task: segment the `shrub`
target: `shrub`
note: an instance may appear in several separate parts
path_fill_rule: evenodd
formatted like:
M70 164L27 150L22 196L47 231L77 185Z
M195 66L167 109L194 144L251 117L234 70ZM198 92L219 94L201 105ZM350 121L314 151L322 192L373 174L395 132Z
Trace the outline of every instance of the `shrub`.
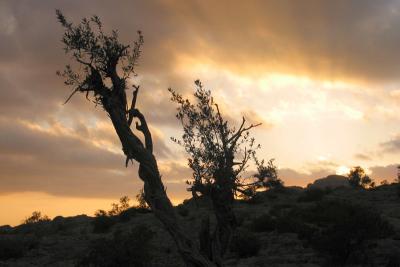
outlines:
M254 219L251 225L251 230L255 232L270 232L274 230L276 226L275 220L268 214L264 214Z
M0 235L2 234L6 234L11 233L11 232L13 228L9 225L2 225L4 226L0 226Z
M277 168L274 164L274 159L272 159L268 161L266 165L264 165L264 160L260 161L260 162L256 160L257 169L258 173L255 176L262 184L266 189L273 189L285 187L283 181L279 178L278 177Z
M119 220L122 222L127 222L132 218L136 216L138 212L136 208L135 207L131 207L121 212L118 216Z
M115 218L107 215L104 210L100 210L95 213L96 216L92 222L93 228L93 232L96 233L104 233L110 230L110 229L116 222Z
M23 257L26 252L38 246L38 240L33 237L27 236L21 237L23 236L15 235L3 235L5 236L0 236L0 260L6 260L14 258L18 258Z
M276 228L277 232L282 233L295 233L297 234L299 239L306 240L311 240L316 230L316 228L309 225L300 220L299 218L290 216L291 215L285 215L277 218L276 223Z
M147 203L145 198L145 194L144 189L141 189L137 195L136 194L136 199L138 203L138 204L137 208L144 209L149 209L149 207Z
M128 196L124 196L120 198L119 203L113 203L111 204L112 208L108 213L109 216L116 216L120 214L124 211L128 209L130 205L129 204L130 199L129 198Z
M26 218L23 222L25 224L31 224L41 222L45 222L50 221L50 218L46 215L42 215L40 211L34 211L31 216Z
M239 258L245 258L253 256L256 256L261 248L261 243L257 235L253 233L243 229L239 229L235 234L233 237L232 242L230 247L231 251L235 253Z
M319 201L325 196L327 192L324 190L319 188L315 188L311 187L312 188L307 188L298 199L298 201L305 202Z
M297 218L301 218L306 222L318 225L320 230L315 232L307 238L315 249L328 257L329 261L336 264L344 264L351 259L354 263L358 263L365 255L365 248L369 241L387 237L394 233L392 226L383 220L379 214L368 208L340 201L323 201L310 208L290 213Z
M286 212L294 206L290 204L277 204L275 205L274 205L270 208L269 213L271 215L277 217L281 216L282 214Z
M280 209L276 221L276 230L281 233L297 233L299 238L308 242L317 251L326 257L328 261L338 266L347 263L362 263L368 256L365 252L368 244L374 240L387 237L394 233L393 227L380 217L380 215L369 208L342 201L334 200L324 200L314 204L314 205L302 208L297 206L284 210Z
M131 230L128 234L117 231L111 239L102 238L94 240L89 246L87 254L78 262L77 266L117 267L120 266L145 267L150 266L151 254L152 249L151 241L154 236L154 232L144 225L138 225Z

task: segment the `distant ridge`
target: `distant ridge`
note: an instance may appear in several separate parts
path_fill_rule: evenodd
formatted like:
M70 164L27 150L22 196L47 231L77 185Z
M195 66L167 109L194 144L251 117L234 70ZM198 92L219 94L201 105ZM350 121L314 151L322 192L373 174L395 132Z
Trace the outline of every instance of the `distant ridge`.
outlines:
M351 186L349 185L347 177L340 175L329 175L323 178L317 179L314 182L307 185L308 188L328 188L347 187Z

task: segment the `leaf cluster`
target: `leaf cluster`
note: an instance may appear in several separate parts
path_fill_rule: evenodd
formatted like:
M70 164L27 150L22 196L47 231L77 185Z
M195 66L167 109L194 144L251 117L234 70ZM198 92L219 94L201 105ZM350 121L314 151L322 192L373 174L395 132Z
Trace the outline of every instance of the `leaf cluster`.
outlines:
M142 33L138 30L138 39L134 43L133 47L122 44L119 40L117 30L112 30L110 34L105 33L101 22L98 16L93 16L88 19L84 17L79 25L75 25L67 20L60 10L56 11L58 20L65 30L62 40L65 53L71 55L74 60L80 64L79 69L75 71L71 65L67 65L63 71L58 71L57 74L65 79L65 84L73 87L73 91L66 102L77 92L85 92L87 97L91 91L94 95L94 103L99 104L104 95L114 90L118 90L125 87L126 80L131 76L137 75L134 70L141 53L141 48L144 42ZM105 82L108 78L112 81L112 86L107 86ZM117 74L120 70L120 75Z
M200 81L196 79L195 84L194 100L193 103L188 99L170 88L171 100L178 104L176 117L181 122L183 129L182 139L170 138L176 143L182 146L189 156L188 163L189 167L193 170L193 181L187 181L190 191L194 191L206 194L222 175L226 175L230 176L230 180L233 191L244 192L248 186L245 179L240 176L248 167L250 159L255 159L256 151L260 147L250 135L250 130L261 124L247 124L244 116L239 128L230 125L230 123L222 117L218 104L215 103L210 90L205 89Z

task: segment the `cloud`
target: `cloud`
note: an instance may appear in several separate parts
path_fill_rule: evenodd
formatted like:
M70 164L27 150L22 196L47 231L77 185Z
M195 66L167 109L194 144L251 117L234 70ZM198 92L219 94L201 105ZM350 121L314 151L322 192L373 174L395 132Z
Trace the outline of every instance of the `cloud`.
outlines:
M293 186L295 185L304 187L308 185L307 184L311 183L317 179L324 177L328 175L336 173L330 169L322 169L314 170L310 172L302 172L289 168L283 168L278 170L278 174L279 176L284 182L286 186Z
M383 152L390 153L396 153L400 151L400 135L396 135L391 139L388 141L387 141L380 143L380 146Z
M279 1L255 1L231 4L224 1L211 4L206 1L192 1L182 3L168 2L179 24L184 25L184 30L197 33L184 41L191 44L187 54L202 58L238 72L263 72L273 69L283 72L297 72L329 79L334 77L357 80L379 80L396 79L399 72L399 56L397 56L396 48L400 38L397 29L400 23L398 2L387 0L384 4L373 1L333 1L328 3L320 1L295 2Z
M5 3L0 3L0 37L1 35L6 36L12 34L15 30L17 26L16 24L17 24L16 18L12 15L14 14L10 14L10 10L7 7Z
M386 180L390 182L394 181L397 177L398 168L396 168L400 165L396 164L388 164L390 165L382 166L374 166L369 168L369 169L371 172L370 176L374 179L379 183L381 181Z
M248 109L243 111L242 112L242 116L246 119L247 123L255 125L261 123L260 127L259 125L258 127L265 129L269 129L273 127L274 126L273 124L262 117L256 112L252 110Z
M353 156L358 160L369 161L373 159L369 156L369 155L361 153L358 153Z
M95 140L101 135L81 135L80 133L89 131L80 129L79 134L64 128L59 128L55 125L46 129L19 121L0 119L0 167L2 171L0 175L0 194L12 192L38 191L56 195L70 196L101 197L115 197L136 192L141 183L137 177L137 163L133 167L125 168L125 157L120 153L113 152L103 146L96 145L97 143L102 144L101 140ZM157 131L153 131L157 146L160 150L154 152L162 159L170 152L158 137ZM169 184L168 178L164 181Z
M329 175L335 174L335 170L328 168L321 167L319 168L313 169L307 172L303 172L299 171L289 168L283 168L278 170L278 174L280 178L284 181L286 185L299 185L304 187L309 183L313 182L317 179L325 177ZM397 177L398 168L399 164L391 164L387 165L381 165L383 166L376 165L368 168L369 175L378 185L381 181L386 180L390 182L394 181Z

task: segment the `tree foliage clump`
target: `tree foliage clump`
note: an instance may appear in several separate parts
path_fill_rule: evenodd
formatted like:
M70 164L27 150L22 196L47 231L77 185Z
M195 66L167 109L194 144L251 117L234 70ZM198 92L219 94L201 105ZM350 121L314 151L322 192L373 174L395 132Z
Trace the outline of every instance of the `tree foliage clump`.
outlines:
M272 160L264 167L264 161L257 161L256 151L260 146L250 134L250 130L261 124L248 124L244 116L239 127L232 127L228 121L223 118L219 107L212 97L210 90L205 89L200 81L196 79L195 84L194 101L189 100L170 88L171 100L178 104L176 117L180 121L183 128L183 134L181 139L171 138L174 142L182 146L189 156L188 165L192 170L193 179L187 182L194 198L205 196L211 199L217 222L217 227L210 237L201 242L203 253L208 254L212 258L217 259L217 264L221 265L222 258L229 247L234 231L237 226L236 219L232 207L235 196L249 197L253 196L258 188L265 187L274 187L281 183L277 176L277 172ZM247 169L251 160L255 160L258 167L259 174L252 177L244 177L243 174ZM205 222L204 229L208 229L201 235L208 235L209 226ZM210 251L210 247L215 248Z
M183 129L182 139L172 138L174 142L184 147L189 156L188 165L192 170L193 179L187 182L189 189L194 195L212 195L214 191L224 188L230 192L230 196L236 196L251 195L257 188L274 188L284 184L278 177L276 167L270 159L266 165L264 160L259 161L256 156L256 151L260 146L250 134L250 130L262 124L248 124L244 116L238 129L232 125L222 115L218 105L214 100L210 90L205 89L200 81L196 79L195 86L194 99L193 103L172 89L168 89L172 95L171 100L178 104L176 117L181 122ZM243 173L248 169L251 159L256 164L258 173L251 177L244 177Z
M263 187L267 189L272 189L281 188L284 186L284 182L278 177L278 174L276 166L274 164L274 159L270 159L267 163L266 166L264 160L258 161L256 157L255 160L257 167L257 172L255 176L258 180L255 184L256 188L260 188Z
M108 215L110 216L114 216L119 215L123 212L127 210L130 206L129 201L130 203L130 200L128 196L124 196L120 198L119 203L112 203L112 209L108 211Z
M366 174L364 169L360 166L356 166L351 169L348 175L348 179L349 183L352 187L358 188L362 188L366 189L367 188L373 187L376 185L375 184L371 178Z
M40 211L34 211L31 216L28 217L24 219L23 223L26 224L31 224L41 222L45 222L50 221L50 218L46 215L42 215Z
M241 175L247 168L250 160L255 156L255 152L259 145L255 144L255 139L251 137L249 130L261 124L254 124L246 125L246 120L243 116L240 127L237 129L229 125L228 121L223 118L218 105L214 101L210 90L205 89L200 81L196 79L195 84L196 88L194 93L195 103L192 103L174 90L170 89L172 101L178 104L178 111L176 115L177 119L181 122L183 129L182 139L171 138L177 144L182 145L189 156L188 163L189 167L193 170L193 180L186 183L190 186L189 190L194 194L209 195L220 186L226 188L231 192L241 194L245 193L249 186Z
M142 189L141 189L136 196L136 199L138 203L137 206L138 209L145 210L149 209L149 207L147 203L146 203L144 190Z
M128 77L136 76L135 67L141 54L141 48L144 42L142 34L138 30L138 40L134 42L134 46L120 44L117 30L113 30L110 35L104 33L102 24L98 16L94 16L89 19L83 18L80 24L76 26L66 20L61 11L57 10L57 18L66 31L62 39L65 53L70 54L82 67L79 72L73 70L72 65L66 65L63 72L58 71L57 74L65 78L65 84L74 88L66 102L70 100L73 95L78 92L85 92L87 98L92 91L94 97L93 100L96 104L103 104L102 101L106 99L108 94L112 92L124 95L125 92L117 92L121 88L125 88ZM103 82L109 78L113 84L118 86L114 87L109 90ZM119 76L117 66L119 63L121 67L122 75ZM125 102L127 100L120 99Z

